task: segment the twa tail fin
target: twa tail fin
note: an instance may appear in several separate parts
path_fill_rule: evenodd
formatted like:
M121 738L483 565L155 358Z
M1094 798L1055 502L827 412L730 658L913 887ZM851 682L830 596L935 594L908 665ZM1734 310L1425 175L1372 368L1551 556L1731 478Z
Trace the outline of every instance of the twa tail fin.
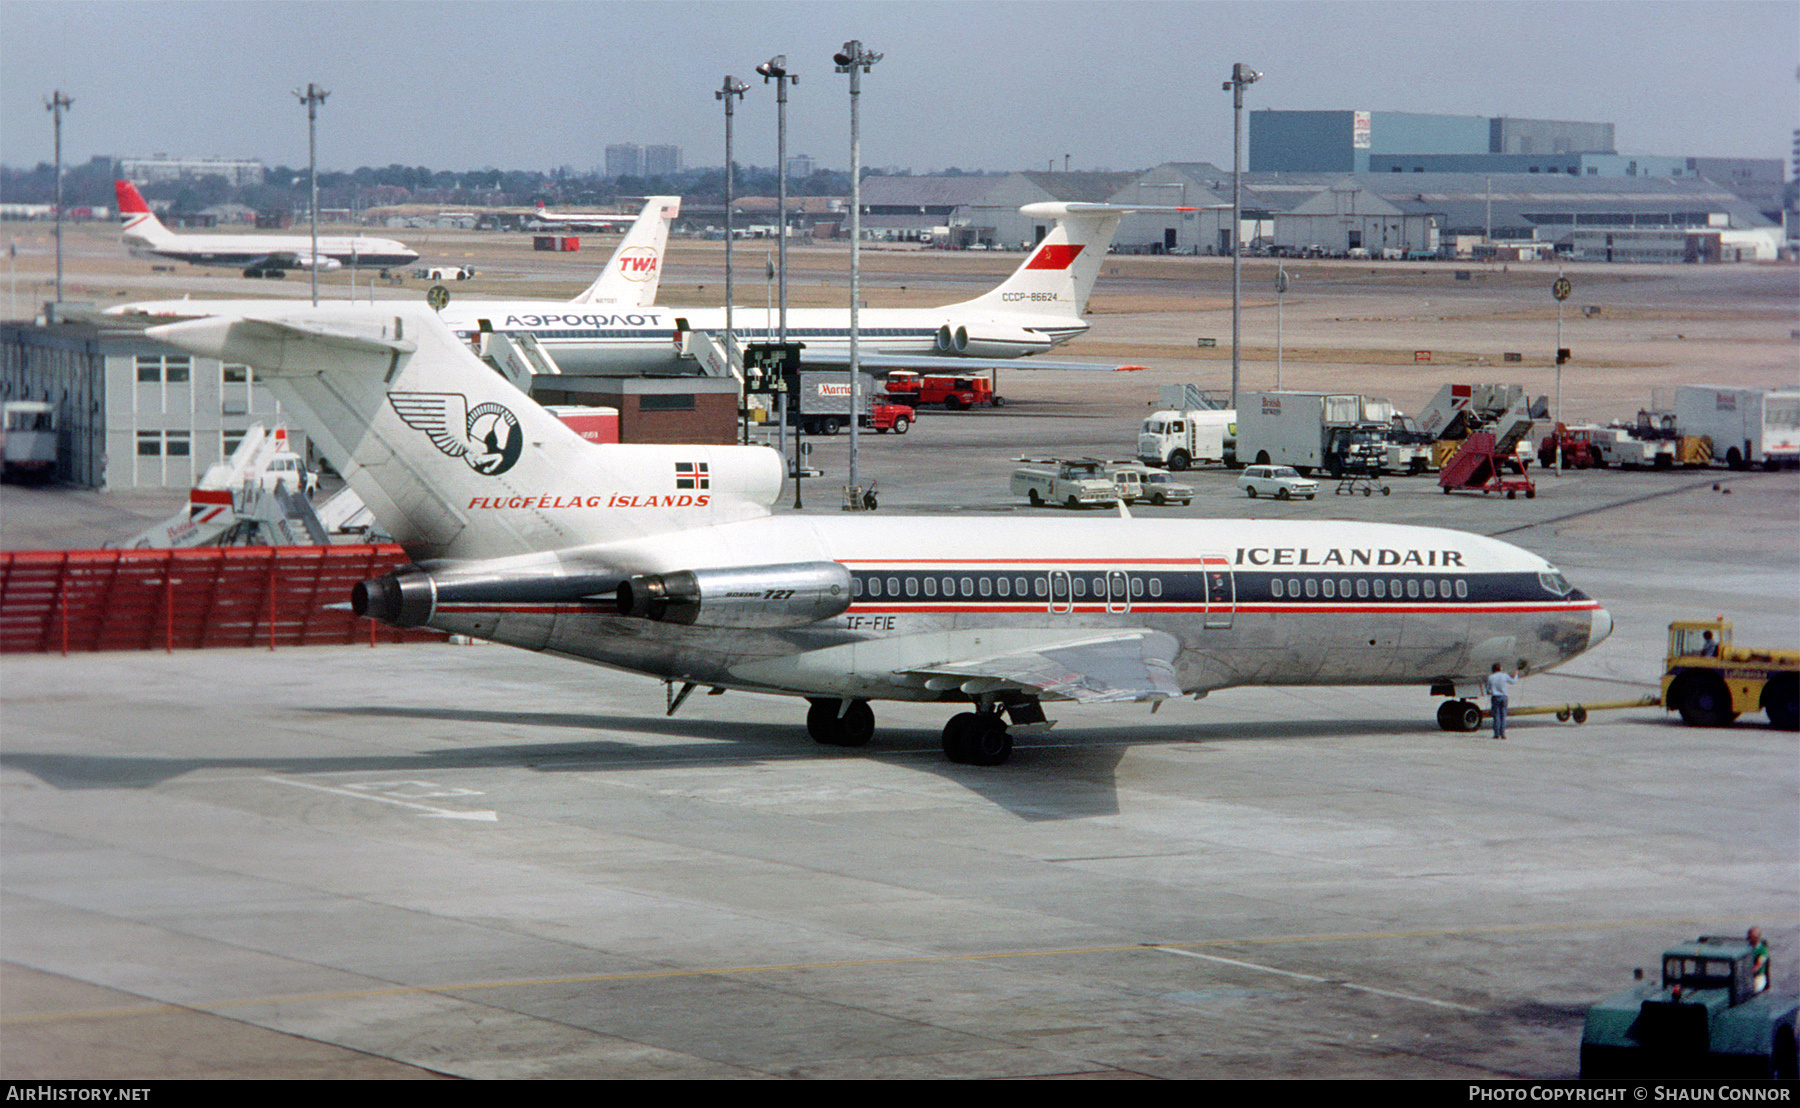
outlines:
M1055 218L1056 224L1007 280L989 293L955 307L991 312L1043 315L1065 313L1075 318L1084 314L1097 277L1123 215L1135 212L1168 212L1197 210L1189 207L1147 207L1089 203L1047 202L1027 205L1019 209L1028 216Z
M593 284L570 302L577 304L602 304L623 307L650 307L655 303L670 226L680 209L680 196L651 196Z
M129 180L115 180L115 193L122 223L122 235L129 242L134 241L147 245L156 245L171 241L177 237L160 222L137 189Z
M416 559L471 559L542 553L766 515L781 487L781 466L778 454L762 447L593 445L486 366L423 303L396 305L337 305L271 310L261 318L212 317L149 327L145 336L200 355L253 366L391 535Z

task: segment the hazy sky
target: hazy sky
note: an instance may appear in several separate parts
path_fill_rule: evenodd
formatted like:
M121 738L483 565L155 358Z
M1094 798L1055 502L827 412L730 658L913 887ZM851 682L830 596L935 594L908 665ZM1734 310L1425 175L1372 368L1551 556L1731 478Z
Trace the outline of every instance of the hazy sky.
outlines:
M774 164L775 91L754 75L754 65L782 52L801 81L790 90L788 150L831 168L848 167L848 77L834 72L829 58L850 37L885 56L862 80L863 163L872 167L1026 169L1138 169L1169 160L1231 160L1231 98L1219 86L1240 59L1266 75L1247 91L1246 109L1357 109L1613 122L1622 153L1788 158L1800 111L1800 2L1482 2L1055 2L835 0L831 3L381 0L359 2L0 0L0 162L20 168L53 158L48 95L58 89L75 99L63 129L66 165L103 155L245 156L298 167L307 161L305 111L290 91L315 81L330 92L318 124L321 169L400 163L442 169L600 167L607 143L675 143L688 166L723 164L723 109L713 94L728 73L752 85L736 110L734 140L739 163Z

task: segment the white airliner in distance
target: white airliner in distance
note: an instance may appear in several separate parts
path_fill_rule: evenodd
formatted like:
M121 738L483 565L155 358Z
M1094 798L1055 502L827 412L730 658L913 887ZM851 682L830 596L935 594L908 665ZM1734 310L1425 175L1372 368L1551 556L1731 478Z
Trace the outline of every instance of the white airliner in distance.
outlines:
M1012 752L1010 727L1046 727L1046 703L1152 701L1243 685L1391 685L1473 696L1492 665L1531 672L1559 665L1608 636L1612 617L1542 558L1498 540L1440 528L1310 520L958 517L773 514L784 470L779 454L762 446L592 445L492 371L425 305L335 305L249 318L207 318L150 326L146 336L196 354L253 366L414 563L356 586L351 604L359 613L399 626L425 626L654 676L680 688L670 712L696 687L806 697L808 732L820 743L859 747L875 734L872 700L943 702L951 711L942 746L953 762L998 765ZM1445 729L1473 729L1481 713L1470 699L1451 699L1437 714Z
M158 219L135 187L127 180L115 180L115 191L123 226L122 239L132 256L165 258L197 265L239 267L247 277L280 276L291 270L334 271L349 265L379 271L417 261L419 254L396 240L363 236L319 236L316 256L311 235L243 234L178 234L168 229Z
M861 309L858 320L858 361L866 370L937 369L964 372L1047 351L1087 331L1083 313L1122 215L1132 212L1188 212L1197 208L1048 202L1023 206L1024 214L1057 222L1002 285L973 300L930 309ZM566 305L536 301L454 301L440 313L450 328L471 342L479 332L530 333L565 373L692 373L695 363L683 360L675 338L682 331L724 333L725 308L642 307L634 311L570 311ZM809 366L843 366L849 363L849 309L794 309L787 312L789 341L804 343L803 362ZM765 307L733 306L733 333L738 342L776 342L780 336L779 317ZM1117 364L1034 362L1030 369L1117 369Z
M647 197L645 205L592 284L568 302L534 302L540 310L621 310L645 308L655 304L671 221L679 215L680 196ZM105 314L113 315L191 318L204 314L239 315L277 311L289 303L282 300L200 300L183 298L175 300L135 302L108 308Z
M540 201L534 211L525 217L522 225L528 229L581 230L585 231L606 232L617 230L628 225L633 221L633 217L627 214L574 212L564 213L551 211Z

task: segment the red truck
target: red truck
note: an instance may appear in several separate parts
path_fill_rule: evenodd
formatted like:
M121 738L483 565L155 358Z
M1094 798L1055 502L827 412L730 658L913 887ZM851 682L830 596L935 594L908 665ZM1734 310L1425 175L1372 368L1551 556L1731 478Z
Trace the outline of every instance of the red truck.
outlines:
M895 371L888 375L885 387L890 401L911 406L941 405L948 410L961 410L981 406L1004 406L1004 399L994 392L991 381L985 377L942 375L922 375L913 371Z
M848 427L851 389L849 373L842 371L803 371L798 378L798 386L789 393L792 404L790 415L804 433L814 435L833 435ZM866 386L862 391L863 408L858 426L881 432L907 433L915 419L913 408L897 402L893 396L872 393Z

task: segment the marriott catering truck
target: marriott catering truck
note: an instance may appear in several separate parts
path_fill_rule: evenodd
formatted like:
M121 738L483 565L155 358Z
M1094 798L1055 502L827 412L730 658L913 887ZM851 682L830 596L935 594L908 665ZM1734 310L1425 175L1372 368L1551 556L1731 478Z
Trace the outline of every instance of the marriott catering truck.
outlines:
M1711 456L1733 469L1744 469L1756 464L1772 469L1800 464L1800 391L1703 385L1677 387L1675 401L1675 424L1682 439L1704 437L1711 440Z

